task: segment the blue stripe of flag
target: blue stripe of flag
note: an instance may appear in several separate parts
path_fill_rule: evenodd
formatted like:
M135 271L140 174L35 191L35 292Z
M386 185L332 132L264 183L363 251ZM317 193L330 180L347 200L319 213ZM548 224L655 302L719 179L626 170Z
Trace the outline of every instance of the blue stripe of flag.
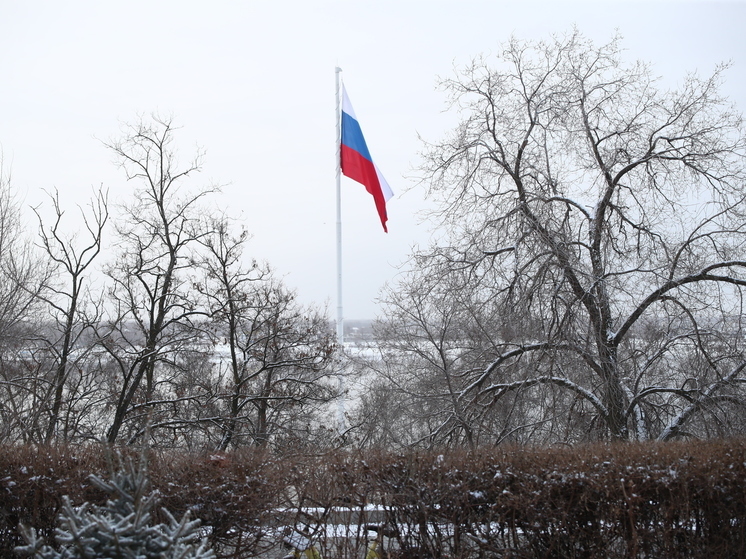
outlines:
M355 119L345 112L342 112L342 144L356 151L369 161L373 161L369 152L359 124Z

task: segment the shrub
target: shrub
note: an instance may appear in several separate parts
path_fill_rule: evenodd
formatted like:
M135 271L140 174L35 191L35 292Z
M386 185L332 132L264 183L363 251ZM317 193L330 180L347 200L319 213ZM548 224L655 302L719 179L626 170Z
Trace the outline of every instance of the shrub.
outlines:
M75 508L67 496L63 497L63 503L56 535L59 551L45 544L44 538L38 536L34 529L21 526L21 533L28 544L15 548L18 553L40 559L130 559L135 557L145 559L214 559L214 553L200 539L199 520L191 520L188 512L178 521L165 507L160 510L167 519L167 523L153 523L153 513L161 498L157 491L150 492L146 461L144 457L137 468L131 459L124 460L120 458L118 470L112 472L111 481L105 481L97 476L91 475L92 482L110 497L104 506L97 506L87 503Z

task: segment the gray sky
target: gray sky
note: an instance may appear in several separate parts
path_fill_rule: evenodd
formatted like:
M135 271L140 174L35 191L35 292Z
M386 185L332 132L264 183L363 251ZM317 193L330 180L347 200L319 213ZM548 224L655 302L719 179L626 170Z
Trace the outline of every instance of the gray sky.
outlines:
M455 122L456 115L443 112L445 97L435 87L438 76L453 76L453 68L481 53L495 52L511 35L532 40L576 28L599 44L607 42L618 29L629 60L644 59L674 87L688 70L709 74L718 62L733 61L724 89L742 110L746 109L746 2L625 1L557 2L402 0L354 1L275 0L267 1L190 0L66 1L0 0L0 138L5 168L29 205L44 200L42 189L58 189L65 207L86 202L93 186L105 185L113 202L127 199L133 189L100 141L118 137L121 123L155 111L174 117L180 154L186 159L198 144L208 151L199 181L226 185L216 203L241 218L253 237L247 253L270 262L305 303L327 304L333 317L336 304L334 142L334 68L338 64L374 160L397 195L389 202L389 234L382 231L371 197L357 184L343 178L343 220L344 304L346 318L374 317L378 311L375 301L380 286L393 279L414 244L427 244L429 229L417 215L425 204L412 176L422 144L417 136L435 141Z

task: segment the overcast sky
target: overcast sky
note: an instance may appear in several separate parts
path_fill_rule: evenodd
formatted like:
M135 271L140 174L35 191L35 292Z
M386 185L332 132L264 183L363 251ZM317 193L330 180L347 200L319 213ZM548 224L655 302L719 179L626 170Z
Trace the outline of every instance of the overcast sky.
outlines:
M430 232L417 213L426 204L413 177L423 139L437 140L456 120L453 114L444 113L444 96L436 87L437 77L452 77L454 68L480 54L493 52L512 35L531 40L577 29L601 45L619 31L629 60L644 59L673 86L691 69L708 75L718 62L733 61L724 90L742 109L746 108L746 2L625 1L563 2L398 0L358 1L273 0L269 1L188 0L66 1L0 0L0 140L5 168L27 205L44 201L43 190L58 189L64 207L84 203L94 186L104 184L113 202L126 200L133 189L100 141L118 137L121 122L134 122L139 114L159 113L172 116L180 128L177 138L180 154L186 159L198 144L207 152L199 182L225 185L216 203L241 218L253 237L247 254L270 262L305 303L328 305L330 317L336 314L335 224L335 127L334 68L338 65L374 159L397 195L389 202L389 234L382 231L371 197L357 184L343 178L343 226L344 304L346 318L372 318L379 312L375 300L383 283L393 280L414 244L427 244Z

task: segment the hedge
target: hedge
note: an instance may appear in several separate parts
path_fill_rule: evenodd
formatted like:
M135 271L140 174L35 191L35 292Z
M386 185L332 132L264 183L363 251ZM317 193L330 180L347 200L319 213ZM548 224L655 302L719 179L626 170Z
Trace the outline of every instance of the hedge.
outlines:
M147 452L147 460L153 487L161 493L164 505L177 516L190 509L203 521L206 535L222 557L270 556L279 552L282 531L294 527L312 538L325 557L365 557L366 523L386 525L385 545L391 557L526 558L746 557L746 440L719 440L663 443L609 444L553 448L506 447L407 453L338 451L316 456L276 456L248 449L229 453ZM106 476L111 451L101 447L11 447L0 447L0 555L8 558L19 541L18 523L33 526L51 541L63 494L78 502L100 503L104 496L88 481L89 473ZM119 449L133 455L137 450Z

